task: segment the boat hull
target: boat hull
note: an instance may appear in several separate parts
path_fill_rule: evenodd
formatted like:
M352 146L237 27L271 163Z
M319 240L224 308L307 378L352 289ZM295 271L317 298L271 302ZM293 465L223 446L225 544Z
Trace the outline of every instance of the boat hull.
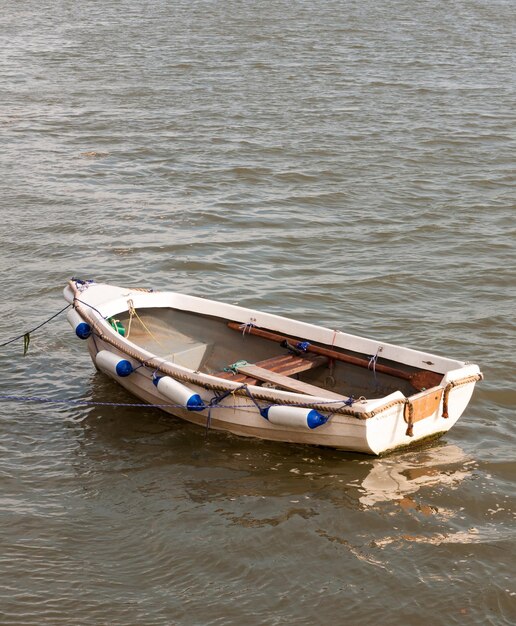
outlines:
M404 414L404 405L396 404L389 409L365 419L345 415L333 414L327 423L312 431L301 430L297 428L286 428L270 423L260 413L252 399L241 396L230 396L202 412L193 412L173 404L158 391L152 380L152 373L146 370L137 370L129 376L120 377L105 369L103 373L115 381L135 397L169 414L202 427L239 436L280 442L321 446L373 455L382 455L392 451L413 446L445 434L459 419L471 398L475 382L470 383L454 390L448 418L442 418L443 404L441 400L432 413L414 423L412 436L407 436L407 424ZM188 385L191 391L200 395L207 405L213 400L213 392L198 385ZM89 340L90 355L95 365L97 349L113 349L106 343ZM126 355L121 351L120 358Z
M481 377L479 367L421 352L364 339L268 314L167 292L157 294L94 284L81 288L71 282L65 291L65 297L72 303L80 318L91 327L91 334L85 338L94 365L136 397L170 414L200 426L241 436L288 443L307 444L376 455L417 444L447 432L458 420L470 400L475 384ZM320 389L320 397L286 389L265 387L260 383L242 384L199 371L199 364L209 352L207 345L185 344L174 354L163 357L120 335L119 325L106 321L114 314L125 313L137 304L140 311L160 309L188 311L206 324L215 319L238 321L246 328L247 320L259 321L260 326L316 341L332 347L340 342L363 352L375 346L392 360L398 355L401 368L415 367L420 361L436 363L434 371L445 371L438 386L407 395L398 390L373 400L355 400ZM172 378L174 387L184 385L184 398L198 396L201 402L193 411L173 401L161 392L167 385L156 385L156 380L164 376ZM300 419L278 424L268 420L266 409L272 406L299 407ZM307 408L317 410L323 417L313 429L306 421ZM118 375L116 365L119 359L130 363L129 373ZM247 346L259 344L247 338ZM113 354L113 359L106 359L105 353ZM75 325L81 320L73 315ZM307 385L311 390L320 388Z

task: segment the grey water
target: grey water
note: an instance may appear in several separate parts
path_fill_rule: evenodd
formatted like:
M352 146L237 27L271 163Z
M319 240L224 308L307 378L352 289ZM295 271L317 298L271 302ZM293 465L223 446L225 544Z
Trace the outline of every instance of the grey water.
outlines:
M0 624L5 625L274 625L357 624L508 625L516 622L514 530L515 286L515 10L510 0L383 0L255 0L0 2L0 344L33 328L63 308L62 289L71 275L124 285L176 290L253 307L479 364L485 375L463 417L447 436L431 445L379 459L324 449L248 440L205 431L149 408L27 401L22 398L128 404L134 400L93 368L83 347L61 315L34 333L25 357L22 339L0 349Z

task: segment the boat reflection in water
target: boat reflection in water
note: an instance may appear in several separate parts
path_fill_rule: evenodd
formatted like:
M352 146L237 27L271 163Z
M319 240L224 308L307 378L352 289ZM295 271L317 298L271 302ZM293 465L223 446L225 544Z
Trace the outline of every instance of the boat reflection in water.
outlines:
M398 501L403 508L415 508L415 503L409 496L424 487L439 485L454 488L467 477L471 475L472 471L475 467L475 461L468 457L461 448L455 445L440 445L429 449L371 461L363 462L373 467L361 483L360 490L362 494L359 498L360 503L366 507L370 507L382 502ZM418 507L424 511L425 507Z

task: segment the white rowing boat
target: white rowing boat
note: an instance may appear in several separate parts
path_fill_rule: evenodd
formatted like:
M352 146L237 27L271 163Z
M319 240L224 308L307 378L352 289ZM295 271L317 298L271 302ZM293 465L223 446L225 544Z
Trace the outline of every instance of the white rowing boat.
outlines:
M179 293L127 288L72 279L63 291L66 299L72 306L67 316L78 337L85 339L94 365L139 398L189 422L237 435L277 441L318 445L378 455L441 435L450 429L463 413L482 374L476 365L337 331L271 314Z

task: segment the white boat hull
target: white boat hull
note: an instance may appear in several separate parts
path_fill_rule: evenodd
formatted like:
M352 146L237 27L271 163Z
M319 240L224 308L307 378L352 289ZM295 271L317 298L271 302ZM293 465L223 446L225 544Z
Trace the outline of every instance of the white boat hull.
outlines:
M128 310L128 302L139 310L161 307L176 307L197 313L209 311L210 316L236 320L246 324L251 319L258 325L334 346L344 347L360 345L360 352L377 351L379 343L281 317L187 296L165 292L160 294L96 284L85 287L72 283L65 290L65 296L74 306L81 319L92 326L92 334L86 339L93 362L98 366L96 359L98 353L105 350L139 365L128 375L118 376L113 368L104 368L104 372L138 398L191 423L240 436L300 444L316 445L377 455L442 435L454 425L465 409L472 395L475 383L481 376L477 366L382 343L380 348L392 358L399 354L401 363L415 367L421 361L432 361L444 374L439 386L407 396L398 390L380 399L357 401L347 408L344 403L325 397L323 388L318 398L282 389L273 389L250 385L244 390L241 385L184 366L153 353L122 337L106 322L106 318ZM315 429L270 423L257 408L271 405L313 406L330 419ZM206 408L202 410L189 410L173 403L159 391L153 380L157 370L181 382L188 391L201 397ZM219 400L227 390L236 392Z

